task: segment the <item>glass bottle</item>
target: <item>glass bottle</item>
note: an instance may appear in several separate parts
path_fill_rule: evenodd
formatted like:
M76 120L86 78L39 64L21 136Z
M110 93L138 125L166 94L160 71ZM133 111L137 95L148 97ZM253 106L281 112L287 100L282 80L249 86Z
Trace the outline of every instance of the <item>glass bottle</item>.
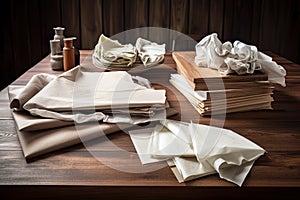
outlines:
M50 66L52 69L53 70L63 70L63 57L60 46L60 40L50 40L50 48L51 52L50 57Z
M57 27L53 28L55 31L54 40L60 40L60 44L61 52L64 45L64 37L65 39L64 34L64 32L65 28L61 27Z
M63 55L63 59L64 71L66 71L75 67L75 51L73 43L74 38L65 38L64 40Z

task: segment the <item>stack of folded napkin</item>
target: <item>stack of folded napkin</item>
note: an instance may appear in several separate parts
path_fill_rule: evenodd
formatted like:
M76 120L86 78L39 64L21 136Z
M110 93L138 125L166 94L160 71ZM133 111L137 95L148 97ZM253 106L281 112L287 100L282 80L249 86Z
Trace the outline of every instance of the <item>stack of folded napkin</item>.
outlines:
M134 117L137 116L137 121L154 116L155 112L167 108L165 90L156 90L152 88L147 88L135 82L131 75L124 71L108 72L88 72L82 71L80 65L72 70L68 71L57 77L49 76L45 74L37 75L30 81L20 94L12 97L11 108L23 109L36 116L80 123L91 121L102 121L112 123L136 123Z
M120 130L122 128L127 128L136 124L165 119L165 117L177 113L169 108L165 95L165 90L157 90L152 88L150 83L147 79L136 76L132 76L126 72L122 71L116 72L91 72L83 67L78 66L58 76L46 74L38 74L32 77L26 86L19 86L15 85L9 86L9 92L10 106L13 110L12 114L15 120L17 127L17 131L24 154L27 159L56 150L70 146L81 142L81 139L90 139Z
M141 160L142 164L150 163L167 160L170 167L176 177L180 183L191 180L211 174L218 173L221 178L241 186L252 167L256 159L265 153L265 150L259 146L231 130L215 127L200 124L188 123L170 120L164 120L153 129L131 131L130 135L134 145Z
M137 38L135 46L131 44L127 44L123 45L116 40L113 40L107 37L102 34L99 39L97 44L96 44L92 58L93 60L93 64L97 67L106 69L111 70L127 70L131 69L133 64L139 59L142 61L143 65L147 67L155 65L163 61L165 52L165 44L159 44L147 40L142 38Z

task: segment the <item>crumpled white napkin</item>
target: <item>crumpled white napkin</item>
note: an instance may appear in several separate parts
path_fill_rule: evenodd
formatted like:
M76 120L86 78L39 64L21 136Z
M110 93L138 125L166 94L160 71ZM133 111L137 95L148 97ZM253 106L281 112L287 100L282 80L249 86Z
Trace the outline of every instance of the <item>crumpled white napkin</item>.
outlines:
M213 33L205 37L195 46L196 50L195 63L200 66L204 66L216 69L223 74L229 74L234 72L240 75L247 74L253 74L257 70L261 70L268 75L268 80L273 83L277 83L285 87L285 78L286 72L284 68L272 60L272 58L261 52L259 52L255 46L245 44L239 41L235 41L234 43L228 42L222 43L218 38L217 33Z
M266 152L264 149L247 139L231 130L215 127L200 124L196 124L190 123L190 132L196 157L199 162L206 161L219 173L220 178L227 180L241 186L247 175L251 169L256 159L257 159Z
M138 38L135 45L137 49L138 53L139 56L144 65L145 66L149 66L157 64L163 61L165 52L166 52L165 48L165 44L158 44L142 38Z
M44 74L38 75L33 78L25 88L25 89L13 97L11 103L11 108L23 109L28 111L33 115L42 117L62 120L67 121L74 121L78 123L83 123L89 121L101 121L112 123L140 123L144 121L149 121L149 117L157 117L156 115L152 116L152 112L163 110L166 106L165 90L155 90L135 83L130 74L126 72L86 72L82 71L80 65L54 78ZM142 81L144 85L150 85L146 80L135 77L138 83ZM134 116L128 117L129 113ZM114 113L111 115L107 114Z
M151 131L147 130L148 136L146 136L143 130L135 131L134 136L130 136L143 163L148 163L161 161L172 158L176 167L176 171L171 165L172 170L176 176L179 182L187 181L214 173L219 173L219 177L241 186L252 167L256 159L265 153L264 149L240 135L230 130L206 125L182 122L171 120L164 120L160 122L165 128L157 127Z
M117 40L113 40L107 37L102 34L99 39L97 44L96 44L92 58L94 65L101 68L107 68L110 66L111 69L121 67L125 69L127 67L131 67L136 61L137 55L138 55L144 66L151 66L159 63L164 60L164 55L166 51L165 48L165 44L158 44L142 38L141 37L137 38L135 45L129 44L121 45Z
M130 67L136 60L137 55L136 50L136 48L131 44L127 44L123 45L116 40L113 40L101 34L97 44L96 44L92 58L93 64L98 67L102 68L106 68L107 66L114 65L120 65Z

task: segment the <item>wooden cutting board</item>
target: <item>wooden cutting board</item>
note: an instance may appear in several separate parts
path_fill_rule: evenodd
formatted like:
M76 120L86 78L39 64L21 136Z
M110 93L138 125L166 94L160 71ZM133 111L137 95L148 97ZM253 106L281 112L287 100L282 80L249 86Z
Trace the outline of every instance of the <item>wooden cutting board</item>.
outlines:
M195 51L186 51L184 52L173 52L172 55L173 58L176 63L178 73L184 76L188 81L194 90L220 89L235 89L251 87L269 87L269 83L265 84L257 83L257 81L268 81L268 76L261 72L257 72L253 74L241 75L234 74L226 75L221 74L216 70L211 68L205 67L197 66L194 61L195 55Z

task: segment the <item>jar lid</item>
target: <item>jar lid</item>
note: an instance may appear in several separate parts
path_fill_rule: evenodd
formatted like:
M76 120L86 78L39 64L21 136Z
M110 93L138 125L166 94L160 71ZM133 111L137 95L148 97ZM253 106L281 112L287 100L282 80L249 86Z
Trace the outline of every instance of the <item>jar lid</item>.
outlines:
M57 30L62 30L62 31L66 29L62 27L56 27L52 29Z

